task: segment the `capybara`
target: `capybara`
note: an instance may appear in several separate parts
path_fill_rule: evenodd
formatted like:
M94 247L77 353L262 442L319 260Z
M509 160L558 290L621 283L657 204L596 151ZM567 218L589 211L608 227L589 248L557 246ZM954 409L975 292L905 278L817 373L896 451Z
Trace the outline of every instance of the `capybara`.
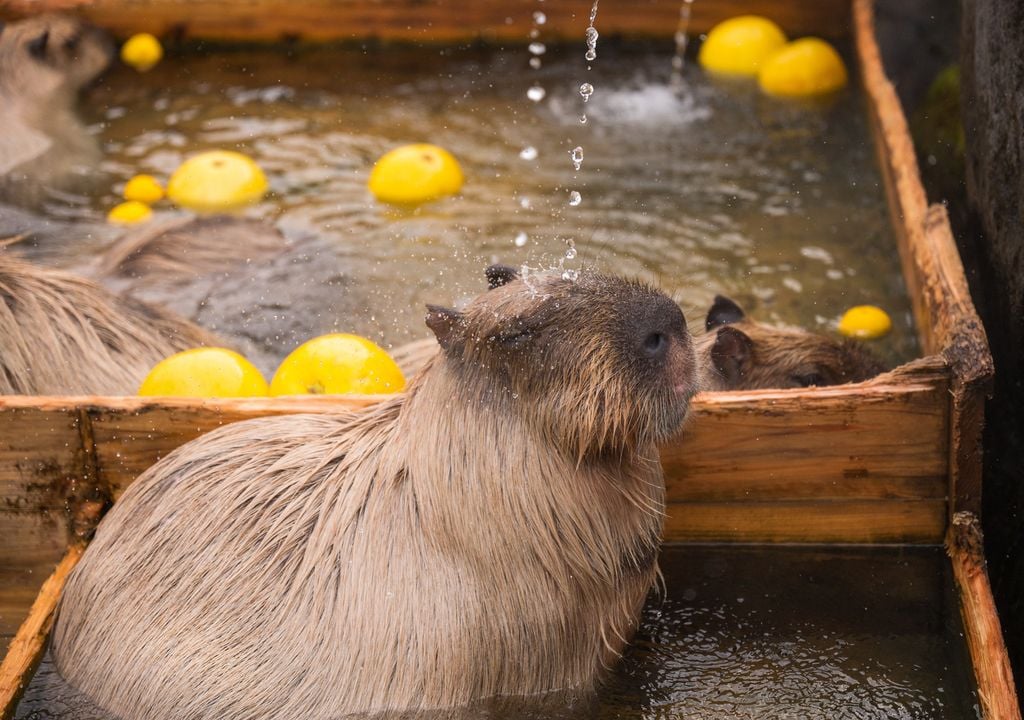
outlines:
M78 92L106 69L112 57L113 45L103 33L73 17L46 14L0 26L0 185L0 195L12 201L33 204L40 200L48 188L66 188L88 180L100 157L98 145L73 110Z
M0 252L0 395L79 394L121 395L134 394L150 368L166 356L190 347L219 344L213 336L196 326L158 307L116 296L90 281L58 270L41 268Z
M681 310L668 297L637 282L585 272L574 282L548 272L493 288L460 311L431 307L426 318L442 349L404 392L363 412L266 418L231 424L184 445L142 474L107 515L64 589L53 637L52 654L61 676L112 714L134 720L181 718L324 720L361 712L455 707L482 698L591 687L618 656L637 623L639 610L653 582L664 508L664 485L656 445L678 432L696 388L695 357Z

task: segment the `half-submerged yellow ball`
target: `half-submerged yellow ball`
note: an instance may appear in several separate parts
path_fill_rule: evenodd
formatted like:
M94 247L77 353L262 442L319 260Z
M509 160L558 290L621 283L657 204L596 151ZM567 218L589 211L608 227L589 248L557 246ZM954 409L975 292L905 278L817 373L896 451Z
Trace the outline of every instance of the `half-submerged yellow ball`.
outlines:
M760 87L766 93L782 97L807 97L832 93L844 87L848 79L846 68L837 51L828 43L818 38L808 37L791 42L770 57L761 68L758 77Z
M384 350L369 340L352 334L337 333L317 337L305 343L292 352L280 365L271 382L270 395L321 394L382 394L400 392L405 388L405 380L399 367Z
M759 16L746 15L729 19L718 24L709 32L698 54L698 62L706 69L717 73L746 76L754 76L768 58L786 44L787 38L780 28L772 21Z
M372 169L368 184L370 190L379 201L396 204L412 204L426 202L457 193L463 185L463 174L459 163L449 152L438 146L429 144L411 144L394 149L380 158Z
M147 71L159 63L163 56L163 49L158 39L150 33L139 33L128 39L121 48L120 55L123 62L141 72Z
M152 210L147 204L134 200L130 200L117 205L108 212L107 218L109 222L123 224L130 224L142 222L148 220L152 215Z
M846 336L861 339L874 339L882 337L890 332L892 325L891 319L885 311L875 306L863 305L853 307L846 311L840 320L838 328L839 332Z
M161 185L152 175L141 174L132 177L126 184L123 193L125 199L131 201L135 201L151 205L162 199L164 195L164 191Z
M202 398L225 397L250 397L267 396L269 387L259 370L240 354L224 348L194 348L173 355L159 362L150 372L140 386L138 394L142 396L168 396Z
M267 179L260 167L252 159L238 152L222 150L215 150L201 153L186 160L170 177L167 188L167 197L178 206L199 212L217 212L234 209L258 201L268 189Z

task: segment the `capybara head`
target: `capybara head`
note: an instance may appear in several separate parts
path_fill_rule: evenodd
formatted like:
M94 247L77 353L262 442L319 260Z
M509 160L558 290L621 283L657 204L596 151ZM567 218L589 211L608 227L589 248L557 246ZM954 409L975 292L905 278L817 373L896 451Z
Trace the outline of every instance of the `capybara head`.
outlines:
M573 280L553 272L532 273L522 278L508 267L494 266L487 271L491 289L459 311L430 305L426 321L443 349L443 361L460 387L467 387L482 406L501 404L534 428L538 436L579 457L664 441L679 429L697 387L695 355L682 312L670 298L643 283L586 271Z
M884 371L884 366L865 346L853 340L836 340L827 336L796 328L782 328L751 321L735 301L717 295L706 319L708 372L704 384L704 390L729 390L826 386L867 380Z
M41 102L65 95L72 95L100 75L108 66L113 55L113 45L103 32L75 18L64 15L44 14L4 25L0 30L0 87L8 97L8 101L31 99Z

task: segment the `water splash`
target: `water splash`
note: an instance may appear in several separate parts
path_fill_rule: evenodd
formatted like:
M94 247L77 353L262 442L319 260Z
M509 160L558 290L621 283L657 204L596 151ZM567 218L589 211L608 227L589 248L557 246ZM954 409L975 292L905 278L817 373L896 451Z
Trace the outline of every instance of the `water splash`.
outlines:
M670 85L674 88L681 88L683 84L682 74L685 64L685 54L688 44L689 37L688 33L694 0L681 0L678 24L674 37L675 43L675 51L671 63Z

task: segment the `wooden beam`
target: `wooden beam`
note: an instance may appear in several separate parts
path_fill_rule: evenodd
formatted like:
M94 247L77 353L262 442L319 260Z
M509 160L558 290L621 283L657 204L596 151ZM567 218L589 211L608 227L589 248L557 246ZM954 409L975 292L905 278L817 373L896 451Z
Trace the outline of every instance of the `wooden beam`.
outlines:
M440 43L462 42L471 40L527 42L535 11L542 10L547 17L540 37L545 40L570 39L582 41L594 0L561 0L540 6L536 0L373 0L246 0L4 0L0 5L0 14L10 17L68 8L122 37L144 31L166 36L228 40L362 40L373 39ZM809 3L796 0L717 0L693 3L690 34L705 33L715 24L734 15L753 13L773 18L790 36L810 34L836 38L847 34L849 26L849 0L818 0ZM641 0L627 3L604 2L599 8L596 26L601 34L671 38L678 24L680 0Z
M978 694L984 720L1021 720L1015 685L987 572L980 524L976 515L966 512L958 512L953 518L947 538L947 551L951 560L954 577L959 593L964 628L977 684Z
M52 574L43 585L26 619L10 644L0 666L0 720L7 720L13 716L18 701L40 660L44 652L58 602L67 577L82 556L83 546L74 546L69 549Z

